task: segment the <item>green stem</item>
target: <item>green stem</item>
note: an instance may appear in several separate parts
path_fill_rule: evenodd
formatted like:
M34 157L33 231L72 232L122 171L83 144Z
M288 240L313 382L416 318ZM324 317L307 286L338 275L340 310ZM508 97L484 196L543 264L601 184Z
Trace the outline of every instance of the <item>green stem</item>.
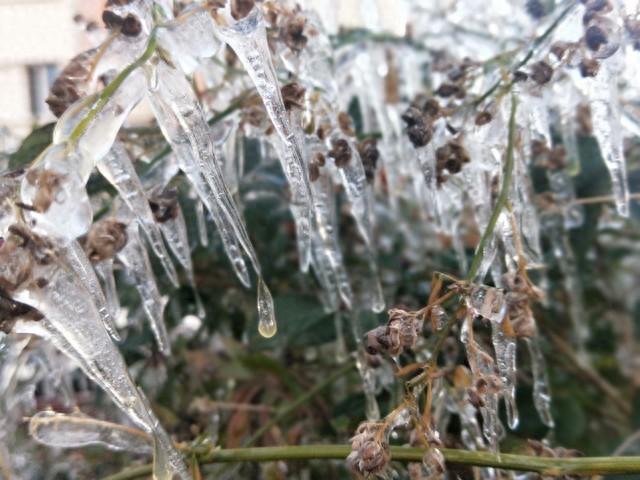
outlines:
M510 117L508 131L508 140L506 156L506 161L503 174L502 185L500 193L493 210L487 226L482 236L473 259L466 279L471 283L475 277L482 261L487 243L491 241L498 219L502 210L507 203L514 165L514 151L516 127L515 124L515 117L517 106L517 100L515 96L512 96Z
M564 475L602 475L606 474L635 475L640 474L640 457L602 457L556 458L509 454L497 455L489 452L448 449L441 449L448 464L490 467L508 470L535 472L545 476L558 477ZM299 446L257 447L247 448L214 450L200 456L198 460L202 464L240 462L255 462L315 460L344 460L351 451L349 445L305 445ZM423 448L401 447L390 447L391 461L406 462L421 462L425 452ZM150 475L152 466L144 465L123 471L102 480L129 480Z
M76 126L71 133L69 137L69 142L76 142L86 131L94 119L102 110L113 95L131 73L146 62L156 50L157 44L155 28L151 33L146 47L142 55L132 63L126 67L104 88L99 97L84 117Z

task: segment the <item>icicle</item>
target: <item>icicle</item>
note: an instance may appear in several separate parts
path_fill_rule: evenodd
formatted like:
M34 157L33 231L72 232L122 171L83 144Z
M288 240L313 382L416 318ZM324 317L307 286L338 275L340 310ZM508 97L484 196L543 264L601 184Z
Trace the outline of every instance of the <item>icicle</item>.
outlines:
M306 250L300 262L304 265L308 265L311 258L311 247L310 234L312 222L312 203L311 190L299 140L288 120L268 45L264 20L257 5L246 17L236 21L231 17L227 4L226 17L223 21L228 25L216 29L223 41L229 44L243 64L263 101L268 114L282 143L283 152L279 157L292 193L292 207L299 209L298 228L299 240Z
M208 237L206 221L203 202L199 200L195 200L195 209L196 219L200 243L203 247L208 245Z
M261 276L258 280L257 306L259 321L258 330L261 335L266 338L271 338L277 333L277 327L272 296Z
M163 133L171 145L178 158L181 168L187 176L203 202L209 210L218 228L227 254L237 275L244 285L250 285L249 275L242 254L241 247L250 259L256 273L260 274L260 267L242 219L227 188L213 153L213 148L203 113L187 80L178 72L163 63L156 67L162 80L155 91L149 89L149 98L155 114Z
M550 407L551 401L551 396L549 386L549 381L547 375L546 363L542 352L540 348L540 340L537 336L530 338L526 338L526 342L528 347L531 362L533 378L534 382L533 386L534 390L534 404L543 423L550 428L554 428L554 421L552 416Z
M112 338L119 342L120 338L115 323L115 318L112 314L113 310L110 309L93 267L82 248L77 241L73 241L61 249L61 253L65 258L80 281L84 285L90 294L99 313L103 323Z
M100 279L102 281L104 294L110 314L114 320L117 320L120 310L120 306L114 274L113 267L113 259L107 259L94 265L94 269L97 275Z
M116 404L139 426L151 434L162 429L156 428L157 422L152 411L145 406L143 396L136 387L130 377L122 357L110 338L100 319L100 316L89 293L67 265L59 263L60 258L53 255L44 262L33 264L38 266L32 272L35 288L24 288L31 282L23 282L13 293L13 298L42 312L46 317L36 322L18 322L15 326L16 333L36 334L52 341L59 350L78 362L85 373L108 393ZM14 250L2 248L3 259L9 266L16 263L18 256L36 254L23 249ZM171 451L165 455L175 456L179 455L170 444L160 446Z
M53 447L62 448L74 448L92 445L102 445L111 450L139 453L151 453L151 439L146 432L133 428L89 417L78 410L70 414L58 413L51 410L45 410L37 413L29 419L29 434L40 443Z
M619 60L618 55L604 61L596 77L581 80L587 85L593 130L593 134L597 140L604 161L610 173L616 207L619 215L625 217L629 216L629 197L627 176L624 152L617 83L619 77L613 64Z
M124 247L117 253L117 257L131 275L142 300L142 306L152 330L160 351L165 355L170 355L170 344L165 324L163 318L163 314L168 298L161 296L158 289L152 267L146 250L139 235L137 222L131 222L127 228L127 241Z
M323 171L317 179L311 183L315 207L316 228L313 234L314 246L314 267L317 273L324 281L324 288L330 296L332 292L338 293L347 308L351 308L353 301L353 294L338 241L335 214L335 203L331 178ZM337 308L336 302L332 302L334 312Z
M151 210L141 182L137 174L127 151L122 143L116 141L109 152L97 164L98 170L118 191L121 197L135 216L147 237L154 252L163 266L168 277L175 287L179 285L176 271L162 240L162 236Z
M503 319L500 323L496 322L492 322L492 342L495 350L496 360L502 383L502 392L506 407L508 424L511 429L517 428L519 421L515 395L516 379L516 341L514 337L507 336L504 331Z
M199 318L204 318L205 314L204 307L196 286L194 272L188 240L185 219L180 205L176 201L175 208L175 217L167 219L166 221L160 223L160 228L165 238L173 253L187 273L188 281L194 292L197 310Z

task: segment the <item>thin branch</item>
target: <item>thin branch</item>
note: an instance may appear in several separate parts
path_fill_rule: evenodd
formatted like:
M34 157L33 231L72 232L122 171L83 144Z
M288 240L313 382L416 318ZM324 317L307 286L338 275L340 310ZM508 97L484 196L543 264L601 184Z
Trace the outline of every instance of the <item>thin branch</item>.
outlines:
M556 458L509 454L497 455L489 452L448 449L441 449L448 464L492 467L507 470L535 472L545 476L558 477L564 475L591 475L608 474L631 475L640 473L640 457L602 457ZM297 460L344 460L352 449L347 445L305 445L297 446L261 447L213 450L197 458L201 464L240 462L263 462ZM406 462L421 462L426 449L407 447L390 447L391 461ZM102 480L129 480L150 475L152 465L144 465L125 470L117 474L105 478Z
M499 195L486 228L479 243L466 279L470 282L474 280L482 261L487 243L491 241L498 219L502 210L507 203L513 170L514 164L514 151L516 127L515 122L515 117L517 106L517 100L515 96L512 96L511 108L508 131L508 140L505 165L503 175L502 187Z
M578 198L572 201L571 204L582 205L615 202L615 197L612 195L604 195L602 196L598 196ZM635 192L628 195L629 200L640 200L640 192Z
M69 137L69 142L75 142L83 135L97 115L100 113L109 100L130 74L145 63L152 55L155 51L157 46L156 32L155 28L151 33L146 47L142 55L132 63L126 67L104 88L99 97L84 117L76 126L71 133Z

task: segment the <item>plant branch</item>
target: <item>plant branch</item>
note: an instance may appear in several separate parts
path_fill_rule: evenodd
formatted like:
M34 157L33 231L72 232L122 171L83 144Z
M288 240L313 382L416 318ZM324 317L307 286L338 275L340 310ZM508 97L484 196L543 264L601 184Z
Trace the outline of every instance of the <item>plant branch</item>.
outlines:
M640 457L603 457L557 458L510 454L497 455L489 452L451 449L442 449L446 462L452 464L491 467L508 470L535 472L545 476L614 474L629 475L640 473ZM261 447L213 450L198 457L199 464L241 462L263 462L295 460L344 460L352 449L347 445L305 445L297 446ZM391 461L406 462L421 462L426 449L407 447L394 447L390 447ZM130 480L151 474L151 464L128 469L102 480Z
M516 126L515 123L515 117L517 106L517 100L515 96L512 96L511 108L508 131L508 140L506 156L506 161L503 174L502 187L488 223L479 243L466 279L470 282L474 280L484 256L484 252L488 242L490 242L501 212L507 203L513 170L514 164L514 153Z
M89 111L79 122L70 134L69 138L70 142L75 142L83 135L97 115L100 113L109 100L130 74L145 63L152 55L155 51L157 46L156 31L155 28L151 33L146 47L141 56L122 70L102 91L100 95Z

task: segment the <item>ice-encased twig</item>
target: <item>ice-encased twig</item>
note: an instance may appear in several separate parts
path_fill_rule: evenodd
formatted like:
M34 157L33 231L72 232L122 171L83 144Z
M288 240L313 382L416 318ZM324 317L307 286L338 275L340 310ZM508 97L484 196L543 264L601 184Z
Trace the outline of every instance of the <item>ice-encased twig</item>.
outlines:
M234 51L247 71L265 105L266 110L282 143L279 158L292 193L292 203L300 208L298 235L304 235L300 242L306 249L300 262L307 266L311 257L311 248L310 233L312 226L312 197L310 184L305 166L300 140L290 125L278 82L267 41L265 23L259 8L255 6L247 16L237 21L232 18L227 7L223 21L227 25L217 26L216 32Z
M167 302L167 297L161 295L157 286L154 273L148 255L138 231L139 226L137 222L133 221L126 227L127 239L125 246L117 253L117 257L132 277L142 300L142 307L149 322L160 351L165 355L170 355L171 348L169 338L163 318L164 309Z
M21 288L14 292L14 298L42 312L46 317L37 322L17 322L15 332L39 335L53 342L55 346L65 354L76 361L87 375L106 391L112 399L132 421L151 435L155 435L158 431L162 431L152 411L146 407L142 395L132 381L122 357L109 336L101 321L97 310L88 292L70 267L56 259L47 264L41 265L34 272L35 277L47 279L35 288ZM158 448L173 450L163 455L174 457L178 455L172 445L160 444ZM183 479L189 478L183 467L174 470Z
M181 168L185 173L215 221L222 239L225 250L240 280L246 285L251 284L240 246L250 259L256 272L260 272L259 264L243 222L223 179L222 173L214 157L212 145L204 115L187 80L177 71L162 63L157 66L158 76L163 80L154 86L149 84L149 98L160 127L176 154Z
M115 340L119 341L120 339L115 323L115 318L112 313L114 311L110 308L95 271L80 244L76 241L73 241L61 248L61 253L80 280L85 286L92 298L104 325L108 332Z
M133 213L150 243L154 252L160 261L168 277L173 285L177 287L179 284L176 271L163 242L162 235L151 210L141 182L136 172L130 157L123 144L116 141L109 152L97 163L97 167L100 172L117 190L121 197Z
M74 448L92 445L100 445L112 450L136 453L151 453L151 437L144 431L130 427L94 418L84 414L78 410L68 414L55 412L51 410L45 410L37 413L29 419L29 434L38 442L52 447L63 448Z

